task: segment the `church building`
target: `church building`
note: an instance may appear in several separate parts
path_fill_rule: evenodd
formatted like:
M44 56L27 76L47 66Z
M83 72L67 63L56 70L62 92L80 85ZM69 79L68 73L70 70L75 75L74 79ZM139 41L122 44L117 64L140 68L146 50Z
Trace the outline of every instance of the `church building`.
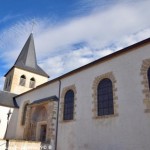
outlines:
M101 58L86 65L65 74L54 79L48 81L49 76L43 69L38 66L36 57L33 34L31 33L13 66L5 75L5 79L4 90L0 92L0 131L3 126L3 135L0 135L5 140L10 141L15 141L15 143L23 143L28 142L28 144L38 143L42 144L45 143L51 145L51 149L56 150L150 150L150 38L144 40L128 47ZM5 115L1 113L2 108L8 110Z

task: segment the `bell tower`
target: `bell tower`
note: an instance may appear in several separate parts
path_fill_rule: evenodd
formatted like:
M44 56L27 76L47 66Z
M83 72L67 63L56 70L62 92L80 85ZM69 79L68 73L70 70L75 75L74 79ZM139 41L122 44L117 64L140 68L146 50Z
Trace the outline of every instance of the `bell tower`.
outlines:
M36 87L37 86L46 82L47 82L49 77L47 73L38 66L36 56L34 42L33 34L31 33L21 51L15 63L12 67L4 76L5 78L4 91L7 91L11 93L20 94L29 90Z

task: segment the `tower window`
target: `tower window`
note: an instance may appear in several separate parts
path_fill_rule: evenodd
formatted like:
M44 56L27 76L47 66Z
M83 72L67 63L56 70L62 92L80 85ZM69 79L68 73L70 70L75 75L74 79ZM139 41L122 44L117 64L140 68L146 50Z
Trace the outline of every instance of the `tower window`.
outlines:
M98 100L97 98L98 106L97 104L98 110L97 108L98 112L98 116L109 115L114 114L113 96L112 81L110 79L106 78L102 80L101 80L99 84L97 90L97 92L98 96L97 94Z
M11 86L12 79L11 75L10 77L7 77L6 80L5 85L5 89L6 89Z
M12 77L10 76L8 85L10 86L12 81Z
M25 75L23 75L20 77L20 81L19 85L24 86L25 86L26 79Z
M29 86L30 88L34 88L35 86L35 80L36 79L32 78L30 80L30 85Z
M5 89L7 89L8 83L8 78L6 78L5 85Z
M74 106L74 92L71 90L70 90L66 93L64 103L64 114L63 119L66 120L73 120Z

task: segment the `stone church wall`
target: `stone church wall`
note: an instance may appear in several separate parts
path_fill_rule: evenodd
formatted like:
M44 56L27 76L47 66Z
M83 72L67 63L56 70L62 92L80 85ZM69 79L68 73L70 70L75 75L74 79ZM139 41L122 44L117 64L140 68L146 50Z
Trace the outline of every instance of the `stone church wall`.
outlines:
M85 69L62 79L61 80L61 92L60 103L58 133L58 143L57 150L125 150L150 150L150 132L149 128L150 122L150 114L147 112L145 112L146 106L144 102L145 96L143 92L144 87L142 83L143 77L141 74L141 67L144 59L150 59L150 44L143 46L136 49L127 53L125 52L121 55L95 65ZM108 117L97 117L95 112L96 107L95 100L95 84L103 78L109 77L113 80L115 107L114 105L116 114ZM16 138L22 138L22 132L23 128L20 124L22 112L22 106L24 102L29 100L30 102L47 97L55 95L59 98L59 81L55 81L53 82L17 98L17 101L20 107L17 126ZM62 93L67 90L71 89L75 92L74 119L70 121L63 121L63 102L64 98Z
M23 113L23 112L24 105L27 101L30 105L33 101L37 100L41 100L39 99L46 98L52 96L57 96L57 98L59 93L58 90L59 86L59 82L56 82L50 85L45 86L44 90L43 88L36 89L38 90L33 91L33 93L27 93L27 95L24 95L18 98L17 97L17 102L20 107L18 115L17 127L16 134L16 139L23 139L24 132L25 126L21 124L21 121ZM54 101L53 105L54 106L54 110L49 110L49 107L47 112L51 114L47 117L50 117L52 114L52 116L55 120L51 120L53 121L48 124L51 124L52 130L53 131L50 131L52 135L53 139L55 139L55 124L56 120L57 116L56 117L57 113L56 114L57 107L57 103L56 105ZM51 106L51 101L50 104Z
M143 76L141 76L141 67L144 59L150 59L150 45L145 45L145 46L119 56L114 59L110 59L94 66L72 75L66 78L62 79L62 83L61 92L67 87L74 85L76 89L75 98L76 96L75 105L75 119L69 122L63 121L61 116L64 111L60 110L58 136L58 150L100 150L150 150L150 145L149 141L150 137L150 132L149 128L150 120L150 114L145 112L146 104L142 101L145 97L143 93L143 89L144 87L142 83L143 79ZM114 96L116 112L117 115L113 115L108 117L96 117L95 112L95 99L94 84L96 79L100 79L102 78L109 77L110 72L112 73L115 79L114 82L115 87L114 91L115 95ZM62 97L60 102L64 101Z
M13 77L15 77L11 80L13 81L11 90L9 91L17 94L19 94L25 92L31 89L29 88L30 80L32 78L36 79L35 80L35 86L37 86L44 83L48 81L48 78L44 77L40 75L38 75L34 73L33 73L23 70L16 68L15 67L13 74L14 74ZM23 75L27 76L26 77L26 82L25 86L21 86L19 85L20 77Z

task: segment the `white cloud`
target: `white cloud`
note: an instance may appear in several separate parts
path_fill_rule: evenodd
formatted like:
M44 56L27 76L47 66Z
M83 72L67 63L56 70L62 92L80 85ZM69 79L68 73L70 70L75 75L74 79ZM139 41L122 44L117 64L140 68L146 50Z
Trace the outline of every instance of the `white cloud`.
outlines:
M150 17L150 13L148 10L147 6L150 2L145 3L143 4L141 3L135 7L136 6L121 5L117 5L110 9L106 11L102 12L98 12L82 18L78 18L60 26L53 28L49 28L36 39L37 43L38 44L36 44L39 49L39 51L43 50L43 55L40 56L43 57L48 54L52 53L56 53L67 47L73 43L78 43L76 42L84 41L88 42L88 43L91 48L98 49L107 45L111 42L116 41L119 36L119 40L123 40L124 36L125 35L129 35L137 32L149 27L150 23L147 18L149 18ZM142 10L145 5L145 11ZM40 39L44 39L44 41L42 40Z
M39 64L51 77L51 73L52 75L57 74L61 74L62 73L64 68L62 59L61 55L59 58L59 56L55 56L57 57L48 58L39 62ZM51 67L52 66L54 67Z
M150 18L150 10L149 12L150 1L144 0L142 2L137 1L136 3L120 3L108 6L110 7L97 12L97 10L92 13L88 15L83 17L79 17L61 24L57 25L50 23L49 18L41 19L35 19L37 23L35 30L35 45L38 58L40 65L53 77L57 76L75 68L90 62L100 57L104 56L122 48L139 41L149 37L150 35L150 23L148 18ZM8 66L13 65L13 63L17 57L30 32L31 28L31 20L26 20L18 23L6 30L4 30L0 36L0 46L1 58ZM77 48L72 45L82 42L88 43L87 44Z

